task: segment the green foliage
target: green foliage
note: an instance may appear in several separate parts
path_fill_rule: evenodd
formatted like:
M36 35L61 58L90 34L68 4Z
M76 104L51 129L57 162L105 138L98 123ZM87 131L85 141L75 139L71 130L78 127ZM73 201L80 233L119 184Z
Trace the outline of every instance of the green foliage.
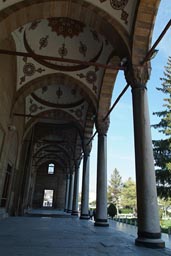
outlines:
M123 186L121 194L121 203L122 207L127 208L135 209L136 207L136 185L134 181L130 178L128 178L128 179L123 185Z
M124 208L120 210L120 213L123 214L127 214L132 213L132 209L130 208Z
M111 178L109 182L108 189L107 198L108 196L108 202L110 203L114 203L112 204L118 205L120 196L121 195L122 179L117 169L115 168L112 174L111 173Z
M117 214L117 210L115 205L111 203L108 208L108 214L113 220L113 217Z
M154 140L153 143L153 147L156 170L156 175L157 187L158 195L162 198L166 198L171 197L171 57L169 57L168 60L167 65L165 68L164 74L164 78L161 78L162 84L162 88L156 88L167 96L163 99L164 103L163 105L164 109L164 110L157 112L156 112L152 114L156 115L161 118L159 123L152 126L153 128L158 129L158 131L164 134L165 138L160 140Z
M171 220L162 220L161 225L162 228L166 228L171 227Z

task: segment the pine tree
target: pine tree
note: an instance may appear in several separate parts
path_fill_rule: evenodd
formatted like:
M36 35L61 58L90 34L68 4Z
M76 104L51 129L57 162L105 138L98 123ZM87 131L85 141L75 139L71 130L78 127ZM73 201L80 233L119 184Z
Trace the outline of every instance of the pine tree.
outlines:
M120 195L121 193L122 179L117 169L115 168L112 174L111 173L111 178L109 182L108 189L108 203L112 203L117 206L118 206Z
M163 99L164 101L164 105L163 103L164 110L162 111L156 112L152 114L156 115L161 118L159 123L152 126L160 132L164 134L164 139L158 140L154 140L153 143L154 150L153 148L156 170L156 174L157 188L158 194L161 198L165 198L166 199L170 197L171 197L171 57L168 58L167 66L165 66L164 76L165 77L161 78L162 83L162 87L156 89L158 90L165 94L167 96Z

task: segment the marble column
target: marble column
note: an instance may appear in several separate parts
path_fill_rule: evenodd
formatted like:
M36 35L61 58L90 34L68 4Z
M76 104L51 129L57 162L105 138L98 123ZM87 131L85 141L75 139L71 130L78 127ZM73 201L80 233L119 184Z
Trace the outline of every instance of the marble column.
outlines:
M89 152L85 152L84 154L83 165L83 172L82 183L82 187L81 204L81 208L80 219L83 219L88 220L90 218L89 215Z
M106 136L109 123L108 121L104 122L102 120L102 124L98 126L98 146L97 165L97 180L96 199L96 207L95 226L109 226L107 212L107 134Z
M66 177L66 184L65 199L65 207L64 211L67 212L68 208L68 202L69 196L69 192L70 178L70 174L67 174Z
M153 153L151 134L149 115L147 95L147 89L145 85L146 81L146 76L147 70L139 69L137 68L134 72L134 78L132 81L132 90L133 108L134 130L135 155L136 171L137 197L138 226L138 236L135 242L136 245L149 247L156 248L162 248L166 245L161 239L161 233L159 219L159 214L157 198L156 184Z
M72 213L72 209L73 199L73 195L74 181L74 173L71 173L70 176L69 191L68 206L67 212L70 213Z
M76 166L75 173L74 185L73 200L72 211L72 215L77 216L78 216L78 204L79 188L79 166L80 165Z

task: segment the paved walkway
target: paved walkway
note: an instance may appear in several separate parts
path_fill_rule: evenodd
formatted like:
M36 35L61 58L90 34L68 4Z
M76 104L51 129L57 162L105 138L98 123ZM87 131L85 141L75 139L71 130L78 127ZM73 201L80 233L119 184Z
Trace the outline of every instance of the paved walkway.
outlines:
M0 255L3 256L122 256L154 256L152 255L158 256L171 255L171 250L167 248L165 249L149 249L135 246L134 241L136 236L135 233L136 231L134 227L124 224L110 221L110 227L95 227L92 221L80 220L76 217L50 218L52 217L10 217L0 221Z

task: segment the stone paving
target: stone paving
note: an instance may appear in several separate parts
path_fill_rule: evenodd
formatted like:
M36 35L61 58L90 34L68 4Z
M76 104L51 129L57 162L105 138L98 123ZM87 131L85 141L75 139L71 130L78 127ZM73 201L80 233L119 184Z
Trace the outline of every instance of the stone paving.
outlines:
M0 256L98 256L142 256L158 256L171 255L171 250L167 248L163 249L151 249L134 246L135 234L127 225L110 221L110 227L95 227L92 221L82 220L76 217L56 218L48 217L10 217L0 221Z

